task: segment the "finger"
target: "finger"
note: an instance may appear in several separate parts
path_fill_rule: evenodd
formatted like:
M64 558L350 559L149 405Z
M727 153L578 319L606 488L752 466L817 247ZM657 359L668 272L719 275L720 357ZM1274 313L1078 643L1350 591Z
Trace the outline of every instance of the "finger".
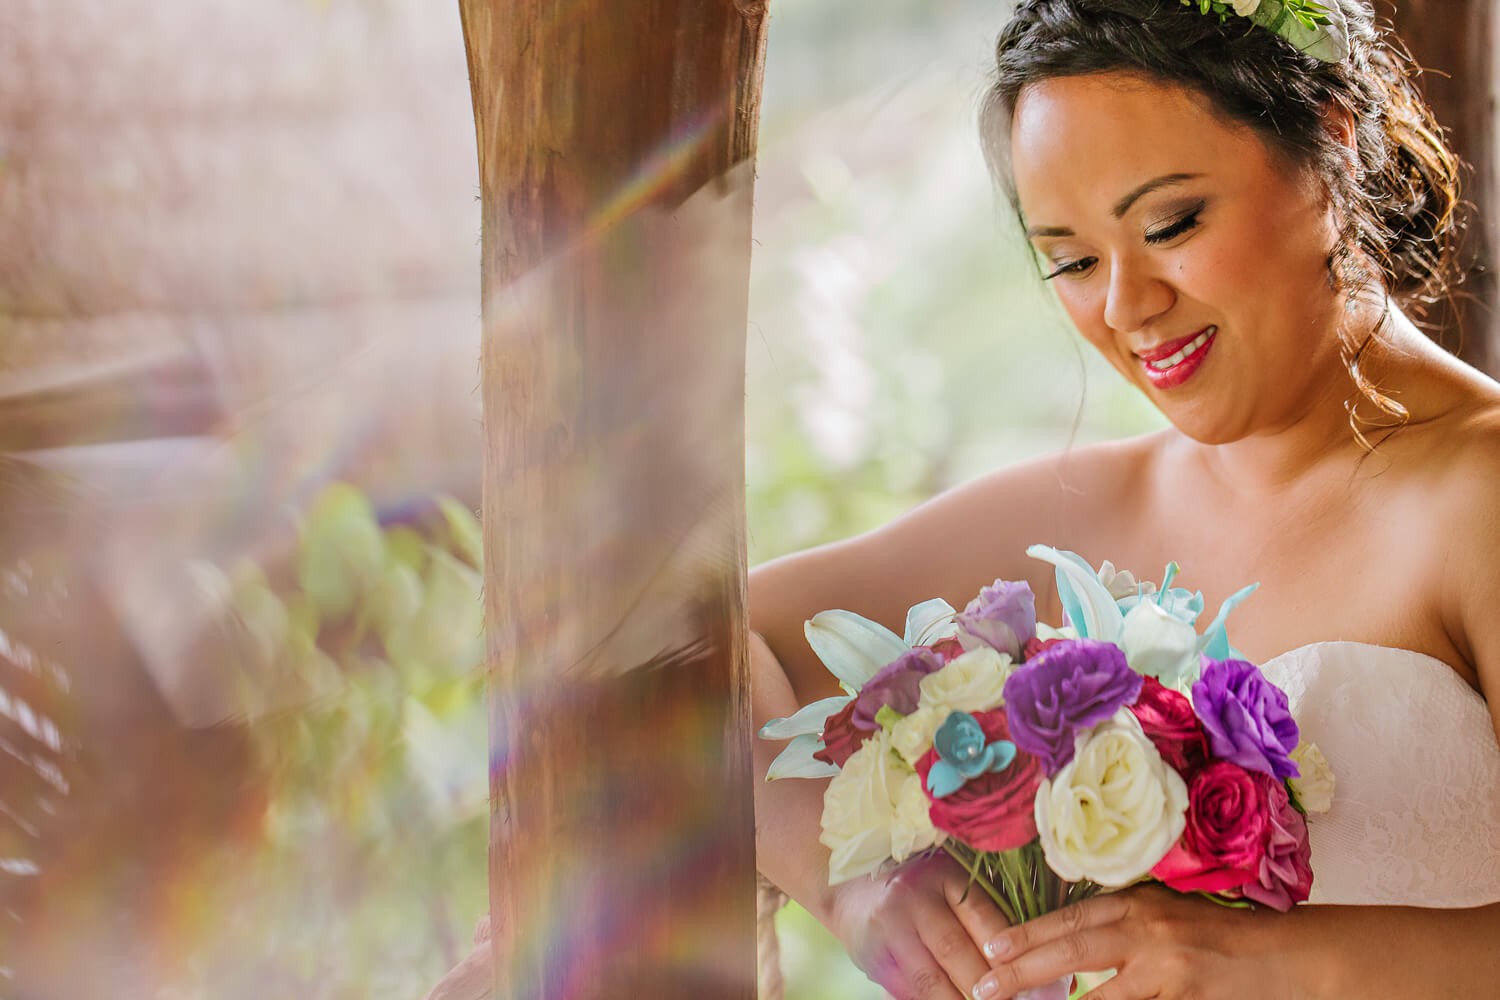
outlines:
M985 940L981 950L992 965L1011 960L1049 942L1094 928L1117 922L1124 917L1129 905L1126 899L1117 895L1107 895L1083 901L1060 909L1001 931Z
M1009 921L981 887L970 882L966 873L960 873L959 877L948 882L945 889L950 908L957 917L977 949L1009 928Z
M983 1000L995 1000L1050 983L1075 972L1123 967L1128 944L1128 936L1120 923L1085 928L1078 932L1058 937L1021 953L1011 961L1000 963L976 985L974 996Z
M968 995L978 981L990 970L975 939L951 910L941 909L926 915L917 922L918 937L942 969L949 983L963 996Z
M890 952L890 968L878 982L897 1000L963 1000L963 995L955 989L947 973L918 939L910 939Z
M1159 991L1142 981L1139 976L1134 976L1127 972L1121 972L1098 984L1084 994L1080 1000L1145 1000L1159 996Z

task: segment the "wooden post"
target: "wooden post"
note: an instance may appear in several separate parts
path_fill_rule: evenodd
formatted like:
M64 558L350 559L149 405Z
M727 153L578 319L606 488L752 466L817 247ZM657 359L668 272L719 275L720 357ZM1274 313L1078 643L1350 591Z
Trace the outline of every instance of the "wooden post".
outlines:
M621 997L751 999L755 990L755 890L744 578L743 477L743 365L750 240L750 202L765 24L761 0L460 0L473 90L482 191L485 597L492 684L491 887L496 996L514 1000Z
M1500 23L1495 16L1492 0L1396 0L1392 20L1399 34L1407 41L1418 63L1428 70L1421 81L1439 122L1451 130L1452 147L1473 169L1465 177L1464 198L1475 206L1471 223L1460 248L1461 265L1467 276L1452 305L1436 310L1431 317L1446 344L1466 360L1493 375L1500 374L1500 326L1495 313L1497 287L1494 272L1495 252L1500 243L1496 212L1500 207L1497 190L1495 99L1500 67L1493 54Z

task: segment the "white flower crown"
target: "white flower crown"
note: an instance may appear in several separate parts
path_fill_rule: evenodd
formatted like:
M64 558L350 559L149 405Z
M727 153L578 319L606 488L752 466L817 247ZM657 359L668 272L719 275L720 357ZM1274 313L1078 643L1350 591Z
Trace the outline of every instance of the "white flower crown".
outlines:
M1347 23L1335 0L1232 0L1180 0L1184 6L1196 7L1204 14L1217 14L1222 22L1232 15L1249 19L1252 23L1271 31L1284 38L1299 50L1324 62L1337 63L1347 59L1350 53Z

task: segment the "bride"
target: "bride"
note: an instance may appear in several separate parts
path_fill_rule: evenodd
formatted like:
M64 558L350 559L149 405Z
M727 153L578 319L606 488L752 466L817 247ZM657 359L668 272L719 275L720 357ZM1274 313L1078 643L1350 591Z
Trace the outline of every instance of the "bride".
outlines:
M1500 386L1433 346L1402 308L1445 289L1458 171L1397 47L1377 31L1366 0L1024 0L998 42L998 72L984 114L992 164L1010 192L1047 279L1081 335L1168 417L1170 430L1011 467L946 493L876 532L763 565L750 577L757 724L836 691L802 637L802 622L824 608L844 607L898 629L908 606L937 595L958 606L997 577L1030 581L1042 621L1062 619L1050 567L1023 554L1036 541L1143 572L1175 560L1212 608L1249 580L1263 586L1232 618L1232 641L1288 691L1305 734L1327 753L1340 782L1333 810L1311 820L1315 904L1288 913L1236 910L1150 888L1129 889L1011 929L953 863L937 858L831 888L818 836L822 782L774 782L756 790L761 871L835 931L864 972L899 998L1005 997L1082 969L1119 970L1094 996L1108 998L1490 995L1500 984L1500 713L1483 696L1500 684ZM779 746L756 748L761 774Z

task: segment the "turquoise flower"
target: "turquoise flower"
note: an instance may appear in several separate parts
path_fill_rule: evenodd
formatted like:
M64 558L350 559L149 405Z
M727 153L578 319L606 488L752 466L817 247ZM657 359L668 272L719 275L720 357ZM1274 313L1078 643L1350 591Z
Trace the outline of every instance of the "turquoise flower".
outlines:
M935 734L933 744L938 756L927 777L927 788L934 798L944 798L959 790L967 781L988 773L998 773L1010 766L1018 753L1015 744L1007 740L989 742L979 722L970 713L954 711L950 714Z

